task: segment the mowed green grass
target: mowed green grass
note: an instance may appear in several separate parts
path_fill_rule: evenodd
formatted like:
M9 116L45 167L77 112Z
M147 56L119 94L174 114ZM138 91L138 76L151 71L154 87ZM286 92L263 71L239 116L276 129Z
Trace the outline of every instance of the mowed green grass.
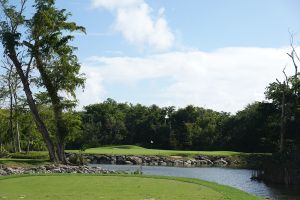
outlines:
M45 165L50 164L49 159L48 152L44 151L32 151L34 152L11 153L9 156L11 157L7 158L0 158L0 166L3 167L28 167L41 165Z
M45 165L49 164L49 161L42 159L26 159L8 158L4 158L0 159L0 166L3 167L28 167L40 165Z
M19 199L42 200L54 199L59 200L79 200L83 199L88 200L96 199L121 200L183 200L228 200L232 199L241 200L257 200L258 198L246 193L233 188L199 180L194 179L166 177L144 176L122 175L65 175L56 175L36 176L20 176L4 177L0 178L0 199Z
M192 157L197 155L216 156L231 156L237 158L237 157L242 158L247 158L253 156L268 156L271 154L265 153L248 153L229 151L189 151L173 150L169 150L149 149L133 145L115 145L111 146L106 146L95 148L86 149L83 153L86 154L95 154L118 155L138 155L153 156L172 157L176 158L187 157ZM48 152L44 151L32 151L34 152L11 153L9 158L4 158L0 159L0 166L27 166L42 165L49 164ZM67 152L79 152L79 150L67 150Z
M138 146L132 145L112 145L110 146L106 146L95 148L91 148L87 149L82 153L91 154L97 154L120 155L135 155L158 156L171 156L188 157L192 157L196 155L219 156L237 156L260 155L270 155L267 153L249 153L230 151L193 151L175 150L171 150L149 149ZM11 159L27 159L48 160L48 153L45 151L32 151L34 152L22 153L10 153ZM79 152L79 150L66 150L66 152Z
M192 151L170 150L147 149L142 147L131 145L118 145L114 146L107 146L95 148L86 149L84 153L93 154L101 154L122 155L132 155L163 156L172 156L191 157L197 155L218 156L236 156L249 155L249 153L236 152L232 151Z

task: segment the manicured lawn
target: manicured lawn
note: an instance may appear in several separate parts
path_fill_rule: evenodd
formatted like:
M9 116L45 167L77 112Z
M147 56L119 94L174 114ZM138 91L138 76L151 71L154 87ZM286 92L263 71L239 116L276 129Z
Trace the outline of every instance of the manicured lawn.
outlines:
M238 156L261 155L270 155L266 153L248 153L229 151L191 151L173 150L169 150L149 149L138 146L132 145L113 145L111 146L106 146L95 148L86 149L83 153L92 154L98 154L121 155L145 155L152 156L150 155L157 156L168 156L191 157L196 155L219 156ZM45 151L34 151L36 152L20 153L11 153L11 158L16 159L31 159L48 160L48 153ZM67 150L67 152L78 152L78 150Z
M85 150L85 153L92 154L106 154L127 155L147 155L168 156L172 156L191 157L197 155L218 156L238 156L249 155L249 153L236 152L232 151L190 151L170 150L166 150L148 149L137 146L131 145L120 145L116 146L107 146L96 148L92 148Z
M4 177L0 178L0 199L26 199L37 200L52 199L75 200L84 199L86 200L95 199L138 200L183 200L226 200L232 199L241 200L257 200L258 198L233 188L212 183L194 179L182 178L146 176L120 175L48 175L36 176L20 176Z
M45 165L50 163L46 160L42 159L24 159L6 158L2 158L4 159L0 159L0 165L3 167L27 167L41 165Z

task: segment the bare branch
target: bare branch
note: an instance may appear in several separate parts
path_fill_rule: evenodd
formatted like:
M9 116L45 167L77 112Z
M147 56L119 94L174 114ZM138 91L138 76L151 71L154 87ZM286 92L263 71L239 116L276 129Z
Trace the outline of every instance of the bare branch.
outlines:
M32 50L34 47L34 45L27 41L23 41L23 44L28 47L28 48Z
M6 64L2 61L1 61L3 65L1 67L4 69L9 70L9 68L3 64Z
M33 56L31 55L30 59L27 65L26 73L25 74L27 80L29 77L29 73L31 69L31 65L33 60Z
M295 76L297 76L298 72L298 67L295 61L294 50L290 53L287 53L287 54L292 60L295 70Z
M21 7L19 13L22 14L23 14L24 10L26 9L25 5L27 1L28 0L21 0Z
M295 59L296 58L297 58L299 62L300 60L295 49L294 42L294 35L289 29L290 39L290 45L292 49L291 53L287 53L287 54L292 60L295 70L295 77L297 77L298 73L298 67L296 62Z
M285 77L286 84L288 85L288 76L287 76L285 71L286 67L287 66L285 66L282 72L283 72L283 73Z
M292 33L290 29L288 30L290 37L290 46L293 46L294 42L294 33Z
M9 71L10 69L11 68L7 66L11 66L11 64L7 56L5 57L6 59L5 60L1 60L1 61L3 65L1 66L4 70L5 69Z
M276 78L277 83L280 84L282 83Z

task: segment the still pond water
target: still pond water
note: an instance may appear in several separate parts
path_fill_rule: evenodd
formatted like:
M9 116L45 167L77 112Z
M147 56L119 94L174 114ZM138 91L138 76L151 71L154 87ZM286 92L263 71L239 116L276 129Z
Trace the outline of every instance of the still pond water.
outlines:
M227 185L237 188L260 197L268 197L275 200L300 200L300 187L286 187L282 185L268 185L262 182L253 181L250 179L252 175L253 171L245 169L216 168L188 168L172 167L150 166L142 166L142 170L143 174L149 175L153 175L174 176L181 177L198 178L204 180L215 182L220 184ZM125 165L104 165L100 164L99 166L106 169L120 171L124 171L133 172L139 170L141 166Z

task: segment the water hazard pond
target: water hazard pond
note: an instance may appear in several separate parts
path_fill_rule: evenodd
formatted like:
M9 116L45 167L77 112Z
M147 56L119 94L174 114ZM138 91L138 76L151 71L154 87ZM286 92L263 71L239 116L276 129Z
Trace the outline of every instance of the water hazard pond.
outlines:
M227 185L237 188L260 197L268 197L275 200L300 200L300 186L292 187L286 187L282 185L268 185L262 182L253 181L250 179L252 175L253 171L245 169L236 169L211 167L209 168L188 168L172 167L150 166L142 166L142 170L143 174L149 175L153 175L174 176L181 177L198 178L204 180L215 182L220 184ZM139 170L141 166L125 165L108 165L100 164L101 167L112 170L133 172Z

